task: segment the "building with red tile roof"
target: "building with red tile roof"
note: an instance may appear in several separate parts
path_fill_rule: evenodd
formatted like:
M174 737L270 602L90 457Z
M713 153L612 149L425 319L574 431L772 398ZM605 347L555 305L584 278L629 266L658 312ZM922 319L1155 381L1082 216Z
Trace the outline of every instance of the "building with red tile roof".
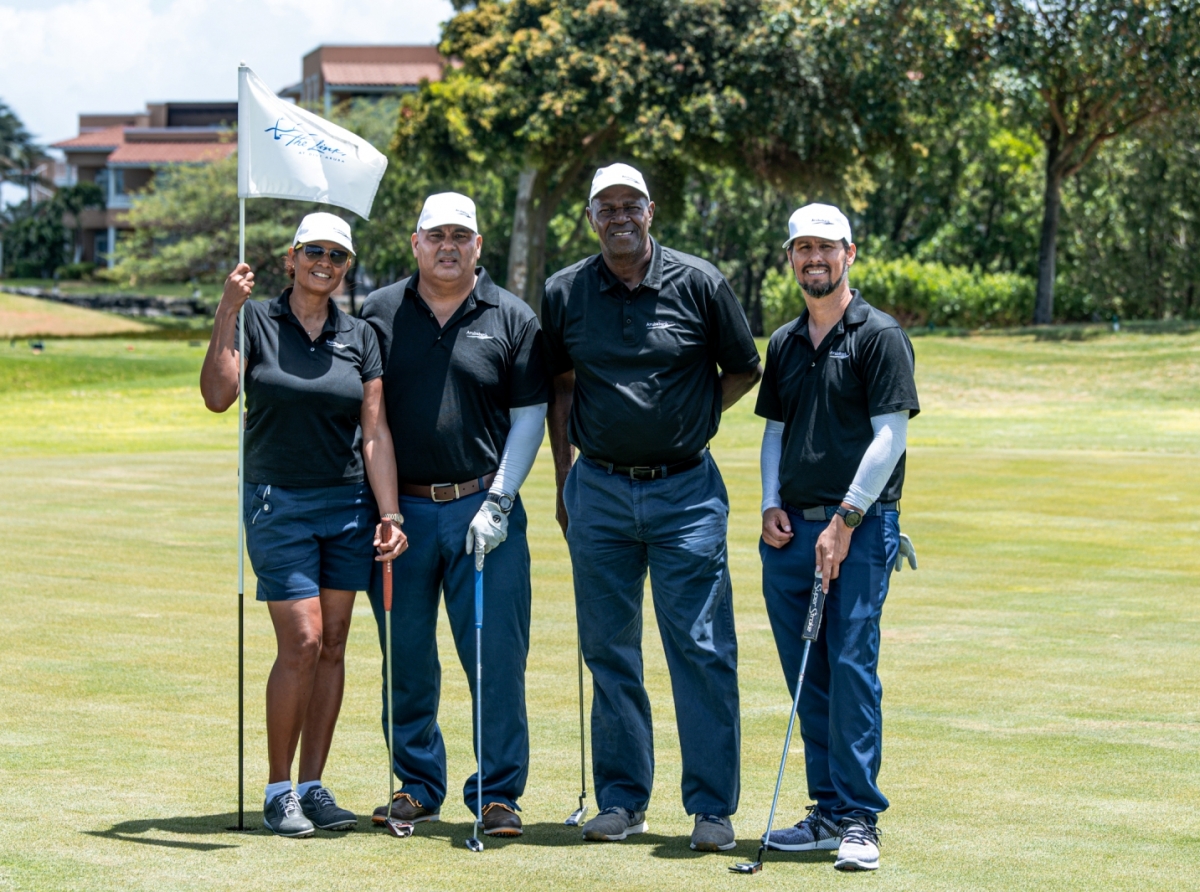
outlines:
M147 187L158 167L181 164L204 164L228 158L237 150L232 126L237 122L237 102L172 102L149 104L145 113L79 114L79 135L52 144L65 153L73 182L96 182L106 194L106 208L85 210L80 221L84 237L76 249L74 260L104 264L121 231L127 230L126 213L131 205L131 194ZM74 229L75 220L65 222Z
M302 80L280 91L279 95L293 99L308 106L322 107L327 118L335 104L349 98L416 91L422 81L440 81L447 61L433 45L382 45L334 46L321 45L304 56L302 63Z

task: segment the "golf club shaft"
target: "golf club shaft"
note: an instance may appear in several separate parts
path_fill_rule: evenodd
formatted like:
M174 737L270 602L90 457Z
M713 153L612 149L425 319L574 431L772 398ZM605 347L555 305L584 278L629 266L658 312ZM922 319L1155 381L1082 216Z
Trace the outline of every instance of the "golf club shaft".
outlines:
M581 644L577 631L577 656L579 703L581 791L580 796L580 808L582 808L587 794L586 771L585 707L584 696L583 658Z
M477 764L477 811L474 838L478 838L479 827L482 823L482 656L481 634L483 619L484 580L483 576L484 542L477 537L475 544L476 560L475 583L476 674L476 742Z
M394 793L394 734L393 711L392 646L392 633L391 614L393 595L393 567L391 561L385 561L383 569L383 601L385 617L385 650L386 702L388 748L388 786L387 813L390 818Z
M780 765L766 831L764 838L768 847L774 818L776 812L795 723L798 710L798 706L811 644L811 640L806 640L804 647L797 684L792 706Z

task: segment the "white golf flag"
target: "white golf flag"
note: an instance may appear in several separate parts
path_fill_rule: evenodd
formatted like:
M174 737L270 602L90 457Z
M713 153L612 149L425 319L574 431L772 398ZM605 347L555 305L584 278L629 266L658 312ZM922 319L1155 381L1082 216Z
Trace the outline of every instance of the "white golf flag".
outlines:
M249 68L243 66L239 68L238 127L238 198L271 197L315 201L343 207L368 219L376 192L387 165L386 157L360 137L276 96Z

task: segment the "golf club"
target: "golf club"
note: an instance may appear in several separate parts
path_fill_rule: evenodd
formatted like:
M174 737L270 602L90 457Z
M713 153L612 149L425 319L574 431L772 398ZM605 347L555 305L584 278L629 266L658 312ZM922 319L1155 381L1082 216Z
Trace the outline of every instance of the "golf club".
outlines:
M483 615L483 583L484 543L482 537L477 537L475 543L475 624L476 646L476 742L477 764L477 808L472 836L466 840L466 847L474 853L482 852L484 847L479 837L479 831L482 821L482 675L481 634Z
M762 869L764 853L769 847L770 834L772 829L794 728L808 657L812 642L817 639L822 616L825 597L820 571L816 570L816 578L811 593L809 607L802 635L805 642L779 770L766 831L754 862L739 862L728 869L733 872L747 874L759 873Z
M583 823L587 813L587 807L585 803L587 794L586 783L586 751L584 704L584 687L582 650L577 631L577 653L578 675L579 706L581 791L579 798L579 807L563 822L567 826L579 826Z
M390 811L395 794L394 787L394 738L392 688L392 631L391 616L393 596L393 561L383 561L383 603L385 618L385 659L388 760L387 768L389 793L387 801L387 816L384 822L384 826L388 833L398 838L412 836L413 827L411 823L401 821L392 817ZM384 532L390 532L390 521L384 519Z

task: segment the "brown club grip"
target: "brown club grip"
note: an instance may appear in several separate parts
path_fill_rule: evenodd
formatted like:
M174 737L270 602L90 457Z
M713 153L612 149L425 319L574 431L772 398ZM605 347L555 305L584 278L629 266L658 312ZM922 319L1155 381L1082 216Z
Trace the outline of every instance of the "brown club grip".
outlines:
M385 612L390 612L392 608L393 594L393 569L391 560L383 561L383 603ZM385 519L381 521L382 530L386 538L390 538L391 524L390 520Z

